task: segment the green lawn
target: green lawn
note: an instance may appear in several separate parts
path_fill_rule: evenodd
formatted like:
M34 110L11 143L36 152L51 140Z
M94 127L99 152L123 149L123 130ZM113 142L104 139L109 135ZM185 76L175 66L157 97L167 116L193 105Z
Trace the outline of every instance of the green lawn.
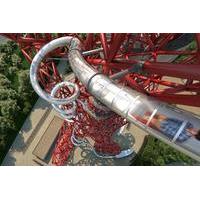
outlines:
M168 145L155 138L151 136L149 136L147 143L142 152L133 163L133 165L152 166L158 166L170 165L174 163L178 163L186 165L193 165L197 163L196 161L192 159L185 155L186 154L181 153Z

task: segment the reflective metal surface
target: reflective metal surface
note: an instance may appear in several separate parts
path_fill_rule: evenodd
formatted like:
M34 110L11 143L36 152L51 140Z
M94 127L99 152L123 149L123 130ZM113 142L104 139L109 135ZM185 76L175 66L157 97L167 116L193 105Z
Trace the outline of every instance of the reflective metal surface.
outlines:
M67 120L71 120L76 114L76 110L77 106L76 101L79 96L80 92L78 87L77 84L72 83L72 82L71 82L66 81L59 83L55 85L51 92L51 97L54 98L56 94L57 91L62 88L66 86L69 88L71 88L73 90L73 94L69 97L61 97L61 99L65 100L65 102L61 102L56 104L52 103L53 108L65 119ZM62 109L62 105L66 104L71 104L72 107L69 109Z
M175 107L159 101L131 89L118 84L114 82L110 79L102 74L97 73L88 63L85 62L78 49L70 51L68 56L70 64L75 74L79 79L87 88L90 93L96 98L113 111L124 117L131 122L157 138L197 160L200 161L200 141L191 135L187 140L183 141L179 141L178 139L185 130L187 130L187 126L183 127L183 124L191 124L193 131L200 132L200 118L196 116L191 113L184 111ZM163 118L163 122L160 122L160 126L166 121L176 121L181 123L180 126L178 125L174 136L170 137L170 134L162 130L157 127L153 123L157 117ZM168 127L169 129L174 127Z
M47 93L41 88L37 79L37 74L39 66L40 65L42 61L48 53L59 47L68 46L75 43L77 48L79 47L80 43L76 38L70 37L61 37L50 42L41 48L37 54L35 56L31 64L30 71L30 78L32 86L38 95L42 98L51 103L56 104L65 104L66 100L52 97L51 95Z
M94 69L86 62L81 54L81 49L79 40L71 37L64 37L55 40L44 46L36 55L31 65L30 76L33 87L38 94L40 96L46 100L54 104L63 104L67 100L54 98L49 95L42 90L39 85L36 76L38 67L41 61L47 53L58 47L66 45L70 45L70 49L68 55L69 62L75 74L78 78L85 86L92 95L109 108L120 115L144 130L159 139L197 160L200 161L200 141L191 135L190 135L184 140L179 139L188 131L194 132L194 134L200 131L200 118L188 112L179 109L162 102L158 101L151 97L145 95L116 83L104 75ZM168 129L175 127L170 127L170 122L172 125L175 120L176 130L170 132ZM188 125L189 124L191 128L187 128ZM169 125L165 124L170 121Z

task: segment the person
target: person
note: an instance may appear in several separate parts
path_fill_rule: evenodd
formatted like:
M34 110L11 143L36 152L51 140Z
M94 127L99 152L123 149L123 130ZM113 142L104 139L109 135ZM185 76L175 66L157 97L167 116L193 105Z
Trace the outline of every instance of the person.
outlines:
M177 133L181 126L184 121L183 120L172 117L169 117L162 114L156 114L152 119L149 124L149 126L156 129L160 131L168 137L168 138L173 139ZM180 142L184 142L185 141L191 137L193 137L198 140L200 140L200 130L195 129L191 122L187 122L184 128L177 138L176 141ZM148 120L151 114L152 113L146 112L143 118L147 120L146 121Z

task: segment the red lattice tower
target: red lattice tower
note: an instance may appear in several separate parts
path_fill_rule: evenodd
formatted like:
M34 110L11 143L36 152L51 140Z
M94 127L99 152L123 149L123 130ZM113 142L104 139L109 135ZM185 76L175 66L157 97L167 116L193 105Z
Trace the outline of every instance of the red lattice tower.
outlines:
M181 104L193 106L200 106L200 64L200 34L130 34L106 34L103 33L99 34L25 34L3 34L18 43L26 59L30 62L37 51L45 44L57 37L68 35L73 35L79 38L82 42L84 51L90 50L102 47L103 49L101 53L85 56L86 61L95 68L107 75L111 77L123 71L128 70L123 76L119 76L117 81L145 94L153 96L163 101L175 104ZM94 105L94 100L81 84L78 80L73 81L78 84L81 92L77 104L76 116L73 122L64 121L53 155L53 163L57 165L61 165L65 163L70 153L74 146L71 140L72 132L78 139L83 139L90 136L94 141L94 147L97 152L104 154L115 155L120 153L120 146L112 141L112 136L116 130L125 124L125 120L108 110L100 109ZM56 84L62 81L57 69L54 61L46 59L41 65L38 72L38 80L45 91L49 93ZM64 57L67 53L67 48L58 48L47 57ZM91 113L102 116L108 114L108 117L104 119L96 119ZM64 93L64 95L68 96L72 95L73 91ZM85 110L83 102L88 106ZM172 59L162 59L166 56ZM172 77L174 81L165 78ZM189 45L193 41L193 48Z

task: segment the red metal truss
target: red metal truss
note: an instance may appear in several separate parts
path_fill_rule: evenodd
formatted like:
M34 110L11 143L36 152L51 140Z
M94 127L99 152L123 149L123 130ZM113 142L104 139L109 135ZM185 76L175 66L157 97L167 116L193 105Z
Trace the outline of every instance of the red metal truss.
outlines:
M193 106L200 106L200 97L199 93L200 89L199 84L194 85L195 83L200 81L200 65L199 54L200 34L195 34L192 40L178 48L175 43L179 42L178 46L182 42L179 38L183 37L182 34L107 34L102 34L97 35L93 34L94 40L90 39L94 44L89 46L97 46L100 42L103 49L103 56L91 56L86 58L88 62L94 66L99 66L101 64L103 73L111 75L126 69L131 69L134 65L143 61L141 71L129 74L122 79L121 81L133 88L141 92L146 93L169 103L181 104ZM159 56L175 56L178 58L173 61L159 61ZM192 41L194 48L190 49L189 45ZM138 43L140 45L138 49L137 48ZM90 38L92 37L90 33Z
M145 93L166 102L174 104L181 104L193 106L200 106L200 34L185 34L165 33L161 34L153 33L142 33L138 34L124 33L113 33L107 34L103 33L75 34L51 34L47 33L43 34L37 33L31 34L1 34L18 43L23 54L30 64L34 56L42 46L54 39L62 36L71 35L77 37L81 40L84 51L95 49L102 47L103 51L98 54L85 56L86 61L101 72L111 77L116 74L125 70L129 69L129 73L119 78L118 81L140 92ZM99 109L95 106L90 95L77 79L76 81L81 91L79 99L80 100L77 104L76 117L73 122L65 121L60 131L60 134L56 144L52 159L55 165L64 165L74 147L70 137L74 134L78 138L83 139L88 137L92 139L94 143L94 149L98 152L104 154L115 155L120 152L120 148L118 144L113 141L113 135L115 131L126 123L126 121L111 111L107 111ZM53 87L58 83L62 81L54 60L45 59L40 66L38 73L38 79L41 86L46 92L50 93ZM47 57L55 58L60 58L66 55L68 50L67 48L59 48L49 54ZM91 112L86 112L82 103L79 102L85 102ZM170 60L161 59L162 56L175 57ZM99 116L109 116L105 118L99 119L94 117L95 113ZM70 95L69 92L64 95Z

